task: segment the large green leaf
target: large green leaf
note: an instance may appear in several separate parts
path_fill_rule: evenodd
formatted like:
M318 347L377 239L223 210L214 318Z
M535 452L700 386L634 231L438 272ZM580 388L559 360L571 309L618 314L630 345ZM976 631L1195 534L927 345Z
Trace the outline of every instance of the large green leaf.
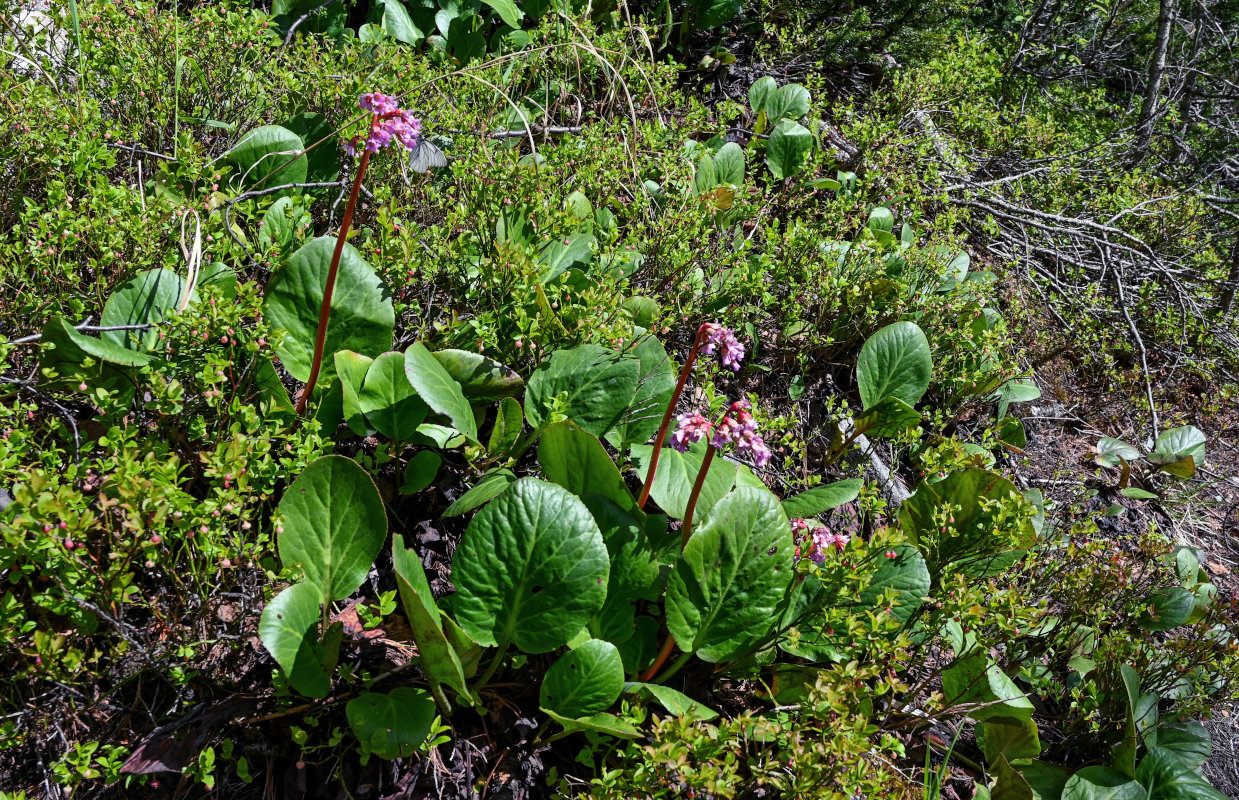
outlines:
M919 608L930 593L931 579L926 563L916 547L909 545L897 545L888 552L894 553L894 558L883 557L868 584L859 594L862 605L873 606L883 603L888 589L895 592L895 601L890 610L890 618L905 624Z
M477 441L476 420L461 386L421 342L415 342L406 350L404 367L407 379L424 402L437 413L447 416L456 429L472 440Z
M382 0L382 16L381 25L384 30L398 41L412 45L417 45L425 38L425 34L413 21L401 0Z
M783 179L799 173L807 164L814 145L812 133L798 123L785 119L771 133L767 148L766 163L776 179Z
M387 522L383 502L370 476L350 458L329 454L320 458L308 466L287 489L278 507L284 530L278 534L279 555L286 565L301 564L308 582L318 587L320 602L326 603L347 598L360 586L387 537Z
M409 440L425 417L428 407L413 388L406 376L405 365L406 356L399 352L388 352L379 356L368 369L363 386L358 396L358 403L368 422L380 433L398 442Z
M1192 591L1182 587L1167 587L1154 592L1147 600L1146 608L1139 618L1139 625L1149 631L1166 631L1184 624L1193 612L1196 598Z
M789 518L811 518L855 500L863 485L863 479L848 479L816 487L782 501L783 509Z
M634 633L636 621L636 603L641 600L653 601L658 599L660 564L657 549L649 534L650 527L666 528L666 517L649 517L631 507L626 510L601 494L588 494L582 498L598 525L607 548L610 568L606 601L589 625L595 637L619 644L626 642Z
M772 124L787 120L798 121L807 115L811 108L811 95L807 88L799 84L791 83L783 86L766 96L764 106L768 119Z
M858 360L857 369L858 386L864 408L868 410L887 397L894 397L912 406L920 399L928 388L932 371L932 360L929 344L922 330L913 322L897 322L880 329L865 342Z
M1212 745L1209 731L1202 723L1192 721L1164 722L1157 732L1156 746L1176 754L1180 760L1192 767L1198 769L1208 760L1212 752Z
M681 648L711 662L731 660L762 640L778 621L778 611L794 575L791 527L775 496L766 491L747 487L738 489L718 503L701 526L695 528L668 583L666 604L667 626Z
M1149 790L1148 800L1226 800L1225 796L1212 787L1206 779L1176 753L1159 747L1150 747L1136 769L1136 779Z
M124 348L113 343L85 335L77 331L60 316L50 318L43 328L39 361L40 370L54 370L60 376L56 381L56 385L76 389L75 383L84 381L90 389L101 387L118 393L123 401L131 400L137 389L137 368L150 363L146 354ZM89 359L92 363L91 367L85 367L84 362Z
M604 604L609 567L606 548L598 527L588 509L566 489L552 484L529 478L519 480L477 514L467 528L453 560L452 578L458 590L452 597L453 614L463 630L482 645L513 644L529 653L547 652L567 643Z
M677 378L675 365L658 339L650 334L639 334L635 345L629 352L637 358L640 364L637 389L628 409L618 424L607 435L607 440L618 449L624 450L628 444L646 442L655 435L661 423L661 418L674 390Z
M998 474L974 468L953 472L945 479L936 483L922 483L900 509L900 524L903 532L925 552L933 570L937 570L952 562L963 561L960 567L976 572L987 572L1009 562L1003 554L994 554L992 540L999 508L996 504L983 505L981 501L1013 500L1012 495L1019 495L1012 483ZM949 508L954 521L943 533L934 513ZM1020 544L1030 543L1033 535L1030 522L1025 528L1026 537Z
M639 360L596 345L582 345L572 349L557 351L541 364L529 380L525 400L525 416L532 426L540 428L550 421L548 417L557 397L562 395L564 400L563 410L567 417L595 436L603 436L619 421L631 404L636 392L641 369Z
M459 695L471 702L462 665L458 655L445 634L441 620L441 613L434 599L420 559L414 551L405 548L403 537L397 533L393 542L393 565L402 604L420 656L419 666L433 687L442 684L449 686Z
M140 273L117 287L107 299L99 322L104 327L139 325L165 322L176 310L185 290L184 280L177 273L164 269L154 269ZM159 332L154 328L143 331L104 331L101 335L102 339L120 347L149 350L157 345Z
M1204 465L1205 461L1205 449L1206 439L1205 434L1193 426L1189 425L1164 431L1158 436L1154 446L1153 454L1163 457L1153 463L1167 463L1167 461L1177 461L1187 456L1191 456L1196 466Z
M1090 766L1077 771L1067 780L1061 796L1061 800L1147 800L1147 791L1141 784L1116 769L1104 766Z
M981 721L998 717L1006 717L1021 720L1032 718L1033 705L1014 683L983 653L974 651L969 655L957 659L942 675L944 701L949 705L966 704L986 704L981 707L967 710L968 716Z
M374 362L372 358L347 350L342 350L335 353L333 358L337 377L341 387L342 417L352 431L359 436L369 436L377 430L366 419L361 406L360 397L367 373Z
M311 697L325 697L330 690L330 678L323 670L324 651L317 635L317 627L320 617L320 593L318 587L309 583L298 583L286 588L263 609L259 624L259 637L265 647L288 677L291 684L301 693Z
M776 80L771 76L766 75L760 78L751 85L749 91L749 104L755 115L766 109L768 98L778 89Z
M743 185L745 165L744 152L736 142L728 142L723 145L713 157L717 183L725 185Z
M635 503L618 469L597 438L570 421L566 420L547 426L539 442L538 458L546 479L567 489L580 498L591 492L600 494L626 508L635 508Z
M665 513L676 519L683 519L693 486L703 463L708 443L698 442L691 446L688 452L681 453L669 447L662 449L649 495ZM711 464L697 501L695 514L706 513L733 488L737 478L737 466L733 463L715 456ZM652 446L635 444L630 451L639 480L644 481L647 472Z
M576 718L589 716L603 711L615 702L624 686L624 671L619 653L614 644L597 639L590 639L567 653L554 663L546 673L540 691L540 707L565 717Z
M258 189L267 189L286 184L306 182L308 167L307 158L303 156L304 143L297 134L283 127L274 125L260 127L243 135L241 141L226 154L225 161L235 168L234 176L243 190Z
M542 274L542 283L549 283L572 267L585 267L593 257L593 247L596 242L594 235L584 233L574 233L562 240L556 239L549 241L542 251L539 259L544 266Z
M336 238L323 236L312 240L297 250L271 278L266 287L264 314L271 326L287 331L282 346L277 352L287 371L297 380L306 381L310 374L321 305ZM391 349L395 317L391 297L374 271L351 245L345 244L338 269L338 277L332 299L324 353L331 354L341 350L352 350L369 357L375 357ZM334 374L334 359L324 358L321 377L326 378Z
M388 693L366 692L351 700L346 706L346 716L360 744L363 758L371 754L387 759L406 757L414 754L425 742L431 730L435 716L435 703L426 691L407 687L398 687Z
M464 395L470 402L494 401L519 395L524 390L524 381L516 372L495 360L477 353L462 350L448 349L434 352L434 357L444 368L454 381L460 384Z
M996 716L985 720L977 728L978 741L987 762L992 763L1001 755L1011 760L1035 758L1042 753L1037 726L1031 719L1001 716Z
M498 14L505 24L514 29L519 29L524 16L523 12L510 0L481 0L483 3L491 8Z
M708 30L725 24L737 16L744 8L743 0L691 0L691 5L695 8L696 18L696 26L698 30Z
M304 112L284 121L284 127L298 135L306 149L307 168L306 181L313 183L326 183L335 181L339 177L340 163L339 139L335 128L327 117L313 112ZM309 215L302 212L307 222Z

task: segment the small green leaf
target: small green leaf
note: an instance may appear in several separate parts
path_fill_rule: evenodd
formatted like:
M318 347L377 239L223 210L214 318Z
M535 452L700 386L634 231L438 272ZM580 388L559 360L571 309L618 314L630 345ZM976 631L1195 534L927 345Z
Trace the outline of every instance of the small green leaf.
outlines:
M375 360L348 350L341 350L334 354L334 362L338 381L341 385L342 401L341 412L344 420L353 432L359 436L367 436L377 432L367 421L361 407L360 396L366 375Z
M373 754L385 759L401 758L413 755L426 740L431 731L435 716L435 704L429 693L422 690L399 686L388 693L366 692L351 700L346 707L346 716L360 743L363 756Z
M414 342L405 352L404 368L407 379L424 402L437 413L448 417L456 429L473 441L477 441L477 431L475 418L461 386L421 342Z
M773 77L767 75L760 78L751 85L749 92L749 101L750 107L755 114L765 110L769 96L777 90L777 83Z
M1006 417L1010 403L1027 402L1038 399L1041 395L1040 389L1030 380L1013 380L1005 383L996 391L999 399L997 414L999 418Z
M476 515L470 523L453 558L452 577L458 592L451 597L454 617L464 631L482 645L514 644L526 653L544 653L566 644L590 619L605 601L609 562L601 533L588 509L568 491L552 484L528 478L520 480Z
M784 120L798 121L807 115L811 108L811 95L807 88L799 84L791 83L783 86L767 96L764 103L764 109L771 123L778 123Z
M370 476L350 458L328 454L308 466L286 490L277 510L284 526L277 540L280 557L286 565L301 564L307 580L318 588L320 602L325 603L345 599L360 586L387 537L387 521L383 502Z
M494 425L487 446L488 451L497 456L503 456L509 453L519 439L523 426L523 416L520 405L513 398L505 397L499 405Z
M574 233L563 239L552 239L544 248L539 258L544 267L541 279L544 284L549 283L572 267L583 267L589 263L593 256L593 250L596 240L593 235L585 233Z
M867 223L867 226L870 230L875 232L879 231L887 233L892 233L894 224L894 215L890 210L884 207L876 207L871 210Z
M601 713L586 717L574 719L557 714L543 707L543 712L569 732L584 732L599 733L625 739L636 739L642 736L642 732L624 719L609 713Z
M1158 436L1154 446L1154 453L1165 456L1173 456L1170 461L1179 461L1185 456L1191 456L1197 465L1203 465L1205 461L1205 449L1206 439L1205 434L1193 426L1189 425L1164 431Z
M476 485L470 488L447 508L443 513L442 517L449 517L461 515L478 507L498 496L508 489L510 485L516 481L516 475L510 470L502 468L491 470L482 476Z
M505 24L514 29L520 29L524 14L511 0L481 0L483 3L491 8L498 14Z
M869 409L887 397L894 397L912 407L927 390L932 372L932 360L928 341L921 329L913 322L897 322L882 328L870 337L863 346L857 363L857 379L864 409Z
M806 167L814 146L814 140L811 132L796 122L784 120L771 133L767 148L766 163L775 178L781 180L796 174Z
M363 386L358 396L358 405L368 422L380 433L398 442L410 439L427 414L428 408L412 387L406 375L404 353L388 352L379 356L368 369Z
M620 655L614 644L596 639L590 639L564 655L549 668L543 681L539 695L541 707L565 717L575 718L584 717L604 711L617 699L624 685L624 674Z
M658 703L673 715L696 721L708 721L718 718L718 713L688 696L674 689L658 684L632 682L623 684L623 693L634 694Z
M420 658L419 665L433 686L442 683L450 687L468 702L472 702L461 661L445 632L441 620L441 612L434 600L421 561L413 550L405 548L403 537L397 533L393 542L393 566L402 603Z
M401 495L411 495L421 492L431 484L437 476L442 463L442 457L436 452L432 450L421 450L410 459L403 473L403 482L400 488Z
M782 501L783 509L789 518L812 518L857 499L863 484L863 479L848 479L814 488Z
M745 160L743 151L737 143L727 142L713 156L714 166L718 184L742 186L744 180Z
M320 593L318 587L309 583L298 583L286 588L263 609L259 624L259 637L265 647L288 677L294 688L308 697L325 697L330 690L330 677L323 671L324 651L317 635L317 626L320 616Z

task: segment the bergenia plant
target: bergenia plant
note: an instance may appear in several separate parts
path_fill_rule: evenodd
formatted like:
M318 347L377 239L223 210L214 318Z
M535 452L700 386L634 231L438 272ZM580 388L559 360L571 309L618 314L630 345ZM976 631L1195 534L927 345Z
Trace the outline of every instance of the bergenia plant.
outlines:
M704 323L699 328L661 422L652 451L646 477L638 501L638 507L643 509L648 499L658 464L660 452L665 442L669 425L698 354L712 355L721 348L721 363L738 372L746 350L731 330L715 323ZM711 424L699 415L695 415L699 427L702 423L708 428ZM684 436L678 428L675 436L680 436L682 445ZM680 428L684 428L685 420L681 417ZM681 447L673 440L673 446L683 451ZM699 441L699 436L690 441Z
M367 93L360 98L359 108L371 114L370 125L364 141L357 135L343 145L351 155L355 155L360 144L362 153L333 253L321 303L310 375L295 410L301 415L316 385L321 368L330 313L338 269L370 157L395 140L410 152L416 146L420 131L420 121L412 116L410 111L399 108L397 98L379 93Z

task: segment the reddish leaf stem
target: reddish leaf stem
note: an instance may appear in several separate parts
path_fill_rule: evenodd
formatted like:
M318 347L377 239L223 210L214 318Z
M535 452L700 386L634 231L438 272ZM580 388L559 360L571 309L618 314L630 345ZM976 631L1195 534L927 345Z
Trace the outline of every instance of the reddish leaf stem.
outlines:
M702 489L716 449L707 442L707 450L693 487L686 508L682 529L681 552L685 548L691 535L692 524L696 504ZM675 643L674 637L668 634L667 638L650 668L639 676L640 682L647 682L655 676L667 661Z
M666 409L652 450L645 480L637 502L638 508L643 509L647 501L656 471L660 453L664 443L669 425L696 358L704 342L706 324L703 324L698 330L692 347L683 367L673 394Z
M324 352L326 335L339 264L355 210L361 187L371 154L367 149L362 155L334 249L321 303L311 372L296 408L297 415L303 414L307 402L316 385L321 368Z

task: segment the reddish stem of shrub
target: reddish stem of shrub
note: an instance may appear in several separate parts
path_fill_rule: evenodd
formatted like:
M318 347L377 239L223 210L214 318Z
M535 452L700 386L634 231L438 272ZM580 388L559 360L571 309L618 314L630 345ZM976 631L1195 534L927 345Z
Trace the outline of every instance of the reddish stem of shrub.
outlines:
M691 535L692 524L696 504L702 489L716 449L711 445L707 443L707 451L700 468L687 504L682 528L681 551L685 548ZM639 677L640 682L647 682L654 677L666 662L675 644L674 638L669 633L667 638L660 650L653 664L643 673Z
M308 399L316 385L321 368L324 352L327 329L339 264L355 210L361 187L371 153L367 149L362 155L346 209L341 224L327 278L320 310L311 373L295 410L298 415L303 413Z
M704 342L706 324L703 324L698 330L692 347L683 367L673 394L667 407L658 432L650 458L650 462L642 489L637 502L638 508L643 509L648 499L658 462L660 453L665 441L667 430L696 358Z

